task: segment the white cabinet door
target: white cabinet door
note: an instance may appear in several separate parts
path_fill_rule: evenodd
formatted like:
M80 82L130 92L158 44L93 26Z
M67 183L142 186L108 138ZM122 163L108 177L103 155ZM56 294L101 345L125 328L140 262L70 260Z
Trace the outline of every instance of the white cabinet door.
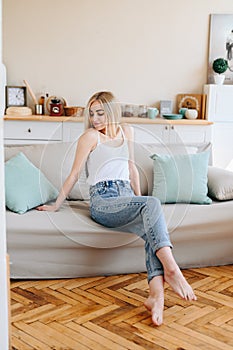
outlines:
M63 142L69 142L76 141L83 132L84 130L84 123L74 122L70 122L66 121L68 122L63 122Z
M4 123L4 140L5 144L17 144L36 143L53 142L57 142L62 141L62 122L56 122L30 121L32 120L27 121L5 120Z
M201 125L174 125L170 126L170 143L174 143L195 144L199 144L211 142L211 130L212 126L210 125L201 126Z
M169 141L169 125L159 124L133 124L135 136L135 141L139 143L168 143Z

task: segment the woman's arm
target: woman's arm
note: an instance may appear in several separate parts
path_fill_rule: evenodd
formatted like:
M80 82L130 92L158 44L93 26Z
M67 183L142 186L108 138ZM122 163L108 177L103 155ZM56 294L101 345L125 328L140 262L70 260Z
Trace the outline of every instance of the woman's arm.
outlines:
M141 195L140 183L139 174L138 170L135 164L134 153L134 132L133 127L130 126L126 124L125 123L122 127L125 135L128 141L129 155L129 168L130 180L131 186L136 196L137 195Z
M66 179L62 187L54 205L44 205L37 207L37 210L42 211L56 211L59 209L63 202L67 197L70 192L77 181L84 166L86 161L89 154L95 147L97 143L97 134L96 130L92 129L88 129L79 139L77 145L76 152L73 164L71 171L69 175Z

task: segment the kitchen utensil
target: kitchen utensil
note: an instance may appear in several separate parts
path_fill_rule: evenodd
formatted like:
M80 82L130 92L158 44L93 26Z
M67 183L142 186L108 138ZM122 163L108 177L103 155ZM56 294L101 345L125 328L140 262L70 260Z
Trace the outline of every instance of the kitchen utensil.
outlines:
M30 94L32 99L36 106L37 103L38 105L38 101L28 82L25 80L23 80L23 81L27 88L29 93Z

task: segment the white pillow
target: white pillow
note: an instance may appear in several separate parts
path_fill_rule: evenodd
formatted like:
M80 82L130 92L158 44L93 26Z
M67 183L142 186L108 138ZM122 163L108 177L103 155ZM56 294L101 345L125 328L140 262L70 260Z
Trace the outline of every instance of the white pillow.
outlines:
M209 166L208 171L208 195L214 199L216 199L220 201L229 200L233 199L233 172L224 169L211 166Z

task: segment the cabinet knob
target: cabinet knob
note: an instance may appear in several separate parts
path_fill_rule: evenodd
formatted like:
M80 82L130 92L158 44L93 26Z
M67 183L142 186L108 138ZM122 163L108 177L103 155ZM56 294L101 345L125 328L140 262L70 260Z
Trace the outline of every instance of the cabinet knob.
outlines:
M29 127L28 129L28 133L31 133L31 129Z
M174 130L174 126L172 124L171 129Z
M168 126L165 126L165 130L168 130Z

